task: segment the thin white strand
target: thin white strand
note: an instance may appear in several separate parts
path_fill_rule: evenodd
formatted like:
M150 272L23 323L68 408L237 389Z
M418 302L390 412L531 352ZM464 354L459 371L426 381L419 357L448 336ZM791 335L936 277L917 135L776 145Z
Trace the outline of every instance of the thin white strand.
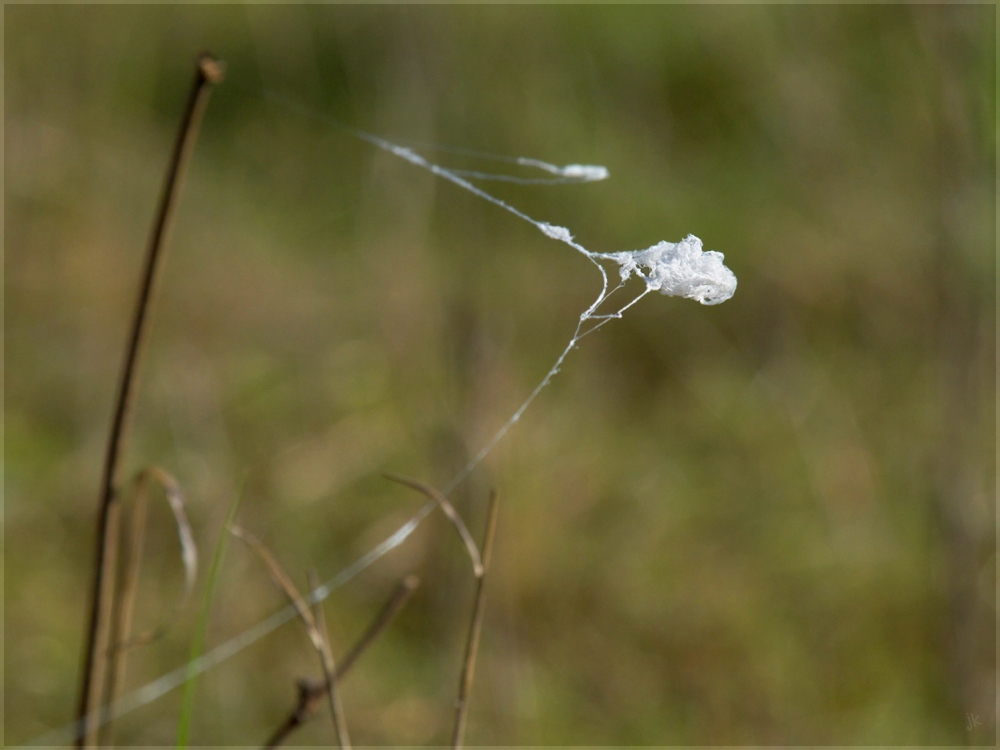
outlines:
M562 167L538 160L525 157L518 157L515 162L520 165L533 167L564 177L573 177L589 181L598 181L609 178L609 172L605 167L598 165L591 165L573 164Z
M578 341L593 333L612 320L621 319L625 311L634 305L647 294L653 290L646 288L631 301L618 311L610 314L592 316L592 319L599 319L600 322L576 337Z
M492 173L461 169L450 169L455 174L483 181L496 181L527 185L545 185L578 184L595 181L587 179L569 177L537 178L522 177L500 173Z
M455 174L459 174L477 179L513 182L523 184L555 185L592 182L608 179L610 175L608 169L602 165L571 164L562 166L527 157L513 157L470 148L395 138L391 143L401 148L426 150L471 157L480 160L511 164L540 170L553 174L556 178L526 178L510 175L464 170L450 170ZM307 106L270 91L253 91L229 83L229 88L236 88L272 101L282 106L331 126L345 130L357 137L370 142L369 133L346 124Z
M407 139L393 138L393 142L399 146L428 151L432 151L470 157L477 160L505 163L544 171L563 179L540 182L537 184L558 184L562 182L590 182L606 179L610 176L607 168L601 165L592 165L572 164L560 166L537 159L526 157L504 155L477 149ZM496 179L492 173L483 173L482 179ZM464 170L451 170L461 174Z
M355 133L358 137L415 165L424 168L534 225L549 237L563 241L585 256L599 269L602 279L602 291L580 317L573 336L554 364L527 398L486 444L441 491L446 497L478 466L520 419L539 394L558 373L563 362L578 342L581 326L607 297L608 280L606 272L590 251L573 241L567 230L537 220L473 185L450 170L440 167L412 151L374 135L360 131ZM150 703L243 650L295 617L297 612L293 605L289 605L256 625L217 646L200 657L176 669L106 706L95 709L93 726L100 727L134 710ZM352 564L309 594L312 603L324 600L335 589L343 585L404 542L437 506L435 502L429 502L399 529ZM79 719L29 743L33 745L50 745L70 743L82 735L85 719Z
M559 371L562 364L579 339L578 335L582 320L578 325L573 337L554 364L531 393L507 421L453 479L442 491L446 495L450 494L486 457L515 424L519 421L523 414L539 394Z
M654 288L647 283L647 289L615 313L596 315L596 309L623 285L628 275L623 273L621 283L609 292L607 272L599 261L606 259L623 264L631 259L628 253L594 253L574 241L568 229L536 220L464 179L463 175L474 178L478 174L446 169L429 161L412 150L375 135L344 125L300 104L266 92L264 96L302 113L348 131L358 138L426 170L499 207L532 224L547 236L570 246L587 258L600 272L603 286L592 304L581 313L572 338L544 377L514 413L442 491L447 497L486 458L558 373L566 358L582 339L621 314ZM290 604L254 626L212 649L197 659L149 683L143 687L94 712L98 727L153 701L193 678L240 652L295 617L297 609ZM399 529L352 564L310 593L310 601L318 602L404 542L438 505L430 501ZM499 160L536 168L577 181L591 181L608 177L606 168L590 165L571 165L561 167L525 157L495 157ZM86 719L79 719L28 744L64 744L81 736ZM600 323L581 333L585 321L598 318ZM732 285L735 290L735 276Z

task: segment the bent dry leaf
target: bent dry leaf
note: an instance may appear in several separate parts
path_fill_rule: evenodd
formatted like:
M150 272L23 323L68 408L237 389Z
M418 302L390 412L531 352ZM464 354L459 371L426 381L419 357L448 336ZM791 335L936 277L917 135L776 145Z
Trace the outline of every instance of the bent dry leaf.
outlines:
M232 526L230 530L232 534L246 542L267 566L272 577L278 584L303 621L312 645L319 656L326 684L332 718L340 747L350 749L350 743L338 690L336 684L336 669L328 639L321 601L315 601L316 611L315 617L305 600L277 560L267 547L249 532L238 526ZM317 589L320 585L318 581L310 581L311 590Z
M186 512L184 495L179 483L170 473L159 467L150 467L137 474L132 483L132 487L126 498L131 500L132 510L127 539L123 539L123 551L119 593L123 613L130 622L141 565L144 545L149 493L153 485L161 488L173 518L178 537L180 556L184 572L184 586L179 600L172 610L173 614L166 624L151 632L134 638L118 630L119 637L112 640L111 652L144 644L163 636L186 605L194 589L198 572L198 554L191 525Z
M191 528L185 509L185 500L179 483L170 473L159 467L149 467L136 475L122 504L122 512L130 515L121 529L122 538L120 542L122 553L118 567L116 588L113 597L110 645L108 651L108 678L102 704L109 705L114 702L125 678L127 650L151 643L165 635L176 621L185 607L193 590L198 570L198 555ZM153 487L160 487L171 511L178 535L185 582L179 601L165 621L155 629L135 636L131 633L145 542L150 492ZM111 723L105 723L100 729L99 739L103 745L111 742Z
M476 578L481 578L484 570L479 550L470 532L457 512L442 492L427 484L412 479L389 473L383 473L385 478L411 488L423 494L435 502L446 516L452 523L460 537L470 558Z
M265 545L252 534L238 525L232 525L229 530L231 534L245 542L266 565L272 577L292 605L303 622L314 646L318 650L322 650L322 639L318 633L313 615L300 593L275 557Z

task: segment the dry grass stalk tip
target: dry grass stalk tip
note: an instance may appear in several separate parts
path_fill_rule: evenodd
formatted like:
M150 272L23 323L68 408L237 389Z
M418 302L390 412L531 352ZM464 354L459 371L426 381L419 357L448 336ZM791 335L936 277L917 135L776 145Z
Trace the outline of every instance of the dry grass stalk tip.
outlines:
M116 616L115 588L117 575L120 517L121 458L126 444L138 378L137 374L162 257L172 229L181 186L192 155L198 130L206 108L212 85L220 83L224 76L224 65L205 53L197 61L195 78L175 144L152 232L129 336L104 463L98 508L95 567L92 581L90 611L77 716L82 728L76 744L81 747L96 747L101 705L105 705L107 662L111 625Z
M476 578L481 578L483 574L483 565L481 556L478 548L468 529L457 512L442 492L431 486L422 482L391 473L383 473L385 478L416 490L435 502L455 527L469 555Z
M230 530L232 534L245 541L266 564L272 576L295 609L304 624L312 644L319 656L327 688L333 721L339 745L346 750L351 746L343 714L343 710L336 687L335 666L325 627L325 620L319 600L315 602L316 614L309 608L305 599L273 555L262 542L241 527L233 525ZM310 589L314 590L314 586L310 582Z

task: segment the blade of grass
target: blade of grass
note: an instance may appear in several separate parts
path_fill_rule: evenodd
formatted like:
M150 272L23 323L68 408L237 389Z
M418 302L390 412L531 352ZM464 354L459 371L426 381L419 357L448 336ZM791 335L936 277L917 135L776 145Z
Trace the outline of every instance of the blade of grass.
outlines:
M215 547L210 565L204 594L202 599L195 633L188 659L188 674L182 696L175 747L181 750L188 746L193 715L197 673L195 667L204 651L212 604L220 575L221 565L228 543L231 528L234 523L245 490L242 486L232 501Z

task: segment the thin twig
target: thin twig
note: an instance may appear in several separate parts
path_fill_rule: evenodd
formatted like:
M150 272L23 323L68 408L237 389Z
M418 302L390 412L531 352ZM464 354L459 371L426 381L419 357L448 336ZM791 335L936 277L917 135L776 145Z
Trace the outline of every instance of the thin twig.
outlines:
M419 577L412 574L402 579L394 590L391 596L362 636L340 662L336 677L341 680L349 671L361 655L371 646L374 641L391 623L399 613L419 584Z
M126 665L126 650L123 645L131 638L131 629L141 564L148 510L148 495L144 481L137 488L128 523L129 529L123 550L119 584L115 595L118 605L115 609L110 637L110 646L108 657L108 678L106 698L108 704L112 703L124 680ZM113 724L109 722L102 727L98 735L99 743L103 746L111 745Z
M173 223L181 184L193 151L198 129L206 107L211 86L223 80L223 65L207 53L198 59L195 79L173 152L151 237L126 352L104 464L99 500L95 563L86 646L77 715L84 729L76 743L81 747L93 747L97 740L98 717L94 711L102 702L105 688L106 658L113 607L112 603L121 509L117 501L120 484L121 458L125 445L138 378L137 373L163 249L167 244Z
M321 659L332 719L340 747L346 750L350 750L351 745L344 712L336 677L336 668L332 653L322 600L315 600L313 604L314 619L323 646L321 650ZM309 591L316 591L321 584L315 569L310 569L309 574Z
M335 674L335 682L342 680L348 673L359 658L395 618L419 584L419 579L414 575L409 575L400 582L389 599L361 637L340 662ZM295 730L306 723L314 713L318 705L327 694L328 687L326 683L301 678L297 684L299 695L297 705L267 741L264 748L274 748L282 745Z
M498 496L495 490L491 491L487 523L483 545L483 574L478 578L476 592L456 706L456 717L451 746L456 750L462 746L466 723L469 696L473 680L482 622L486 573L488 572L497 519Z
M391 473L383 473L385 478L416 490L435 501L455 527L466 548L473 566L474 573L477 578L481 578L483 574L483 565L481 556L477 545L468 529L457 512L442 492L427 484Z

